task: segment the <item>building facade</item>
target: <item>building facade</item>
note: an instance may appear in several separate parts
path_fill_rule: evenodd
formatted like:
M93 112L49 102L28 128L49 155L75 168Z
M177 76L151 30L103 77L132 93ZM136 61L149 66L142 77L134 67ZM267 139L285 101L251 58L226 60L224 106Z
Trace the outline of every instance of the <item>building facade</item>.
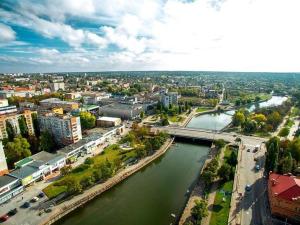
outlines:
M81 126L80 122L80 118L69 115L59 115L52 113L43 113L38 115L38 119L41 131L46 131L50 132L53 136L55 140L55 142L59 144L60 145L67 145L78 142L78 141L82 139Z
M268 189L268 193L271 211L272 215L278 216L282 218L287 219L294 222L300 223L300 179L290 175L282 175L274 173L269 174Z
M19 121L18 121L21 116L22 116L25 118L26 124L28 128L28 134L30 135L34 135L34 130L32 118L32 113L36 113L36 112L29 110L25 110L21 113L14 113L2 115L0 115L0 139L8 138L7 130L6 129L7 123L10 123L12 126L14 130L15 134L20 134Z
M1 176L8 173L8 169L5 155L2 143L2 141L0 141L0 176Z
M178 105L178 93L174 92L170 92L166 93L163 93L161 97L161 101L164 107L169 108L170 105Z
M65 86L64 82L52 82L54 83L50 83L50 87L51 91L56 92L59 90L65 90Z

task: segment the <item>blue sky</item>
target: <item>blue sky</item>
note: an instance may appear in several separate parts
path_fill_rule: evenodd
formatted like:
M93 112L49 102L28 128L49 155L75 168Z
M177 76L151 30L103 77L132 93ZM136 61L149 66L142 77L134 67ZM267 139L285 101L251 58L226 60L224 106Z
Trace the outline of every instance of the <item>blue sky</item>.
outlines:
M300 1L295 0L179 0L6 0L0 0L0 72L45 72L78 71L137 70L200 70L299 72L300 33L298 28Z

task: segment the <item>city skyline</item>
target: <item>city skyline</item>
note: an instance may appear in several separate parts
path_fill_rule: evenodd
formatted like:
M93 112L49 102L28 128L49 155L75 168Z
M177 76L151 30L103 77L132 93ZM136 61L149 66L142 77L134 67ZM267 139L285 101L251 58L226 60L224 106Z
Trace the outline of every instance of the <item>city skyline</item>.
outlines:
M298 41L300 34L295 28L300 17L297 11L300 3L294 0L287 4L283 0L271 1L223 0L183 1L176 0L166 1L99 1L94 0L84 1L17 1L9 1L5 0L0 2L0 72L46 72L140 70L184 70L229 71L300 72L300 67L297 61L297 53L300 49Z

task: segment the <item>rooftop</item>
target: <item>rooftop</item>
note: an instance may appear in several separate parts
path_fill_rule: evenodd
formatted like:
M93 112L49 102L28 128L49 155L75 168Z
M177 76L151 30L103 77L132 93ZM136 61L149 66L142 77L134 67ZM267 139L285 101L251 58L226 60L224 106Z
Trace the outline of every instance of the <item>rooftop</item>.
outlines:
M0 187L6 186L7 185L17 180L17 178L5 175L4 176L0 176Z
M40 103L46 103L61 104L79 104L75 102L64 101L57 98L49 98L47 99L41 100Z
M28 164L34 160L30 157L27 157L15 163L14 164L15 167L19 168L24 166Z
M120 120L120 118L116 117L108 117L102 116L104 117L99 117L97 120L107 121L114 122L118 120Z
M271 190L277 197L282 198L286 200L292 201L296 198L300 198L300 179L293 176L287 175L282 175L274 173L273 173L269 175L269 180L271 183Z
M11 172L10 175L16 177L20 179L23 179L29 176L38 171L38 169L27 165L19 169L17 169Z
M49 153L45 151L40 151L42 152L39 152L31 156L31 158L37 161L42 161L46 163L51 161L57 158L61 158L65 157L61 155L56 153L56 154Z

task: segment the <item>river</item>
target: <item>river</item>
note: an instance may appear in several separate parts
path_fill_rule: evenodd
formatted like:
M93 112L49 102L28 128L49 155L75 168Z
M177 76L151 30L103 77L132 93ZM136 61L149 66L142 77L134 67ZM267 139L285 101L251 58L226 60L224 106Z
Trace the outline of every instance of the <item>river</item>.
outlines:
M124 181L104 193L84 206L71 213L56 223L60 225L79 225L83 224L88 225L168 225L175 222L176 219L171 216L172 213L179 217L188 198L187 191L196 180L200 170L206 160L209 149L208 146L183 143L178 143L170 148L164 155Z
M188 123L187 127L190 128L202 129L215 130L220 130L222 129L231 123L232 119L232 115L233 115L235 111L226 111L228 112L220 113L213 113L200 115L196 117L195 117ZM253 104L247 107L246 107L250 112L254 111L257 107L261 108L265 107L276 106L280 105L285 101L287 100L287 97L277 96L272 96L272 98L266 101L257 104Z

